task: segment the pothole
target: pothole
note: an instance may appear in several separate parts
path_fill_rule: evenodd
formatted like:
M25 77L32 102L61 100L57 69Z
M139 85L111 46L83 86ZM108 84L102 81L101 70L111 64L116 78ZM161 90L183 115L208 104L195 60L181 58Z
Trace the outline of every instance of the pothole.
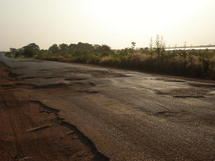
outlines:
M157 112L153 115L160 117L171 117L182 116L186 114L184 111L178 111L180 112L176 111L159 111L161 112Z
M37 89L43 89L56 88L68 87L68 84L62 83L55 83L57 84L53 84L41 85L36 85L32 88Z
M167 117L176 115L178 113L167 111L161 111L154 114L157 116L163 116Z
M206 88L215 88L215 84L201 83L190 83L188 84L195 87Z
M87 80L87 78L84 78L78 77L76 78L67 78L64 80L69 81L74 81L83 80Z
M99 91L93 90L79 90L76 92L86 93L91 94L95 94L99 93Z
M28 76L26 77L21 77L19 78L23 80L36 79L53 79L58 77L50 76L45 77L37 76Z
M176 98L203 98L207 95L208 91L209 90L197 88L176 88L178 89L165 90L161 90L157 91L157 94L164 95L168 95L172 96Z

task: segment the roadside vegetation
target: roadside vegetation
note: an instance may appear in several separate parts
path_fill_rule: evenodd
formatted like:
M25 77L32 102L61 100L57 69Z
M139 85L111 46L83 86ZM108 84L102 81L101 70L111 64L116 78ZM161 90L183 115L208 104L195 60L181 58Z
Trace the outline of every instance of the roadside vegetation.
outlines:
M129 69L147 72L157 73L191 77L210 79L215 80L215 50L165 50L165 44L161 38L157 37L155 42L150 42L150 47L137 49L135 47L136 43L133 41L131 47L123 49L117 50L112 50L109 46L105 45L94 45L86 43L70 44L71 45L63 44L58 45L56 44L52 45L48 50L41 50L38 45L33 43L18 49L11 48L10 51L5 55L12 57L34 58L38 59L58 61L83 63L92 64Z

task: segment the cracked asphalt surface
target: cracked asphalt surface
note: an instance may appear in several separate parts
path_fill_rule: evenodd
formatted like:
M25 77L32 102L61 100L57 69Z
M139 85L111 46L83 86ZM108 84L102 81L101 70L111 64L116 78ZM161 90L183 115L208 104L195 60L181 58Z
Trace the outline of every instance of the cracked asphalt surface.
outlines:
M112 161L215 161L215 83L212 81L208 82L168 77L153 75L131 71L121 70L84 65L37 60L19 59L12 59L0 54L0 61L10 67L13 72L13 76L19 80L15 85L29 92L33 93L32 101L38 101L47 106L51 107L60 111L58 114L68 122L74 125L92 141L98 150ZM4 88L14 88L13 85L7 84Z

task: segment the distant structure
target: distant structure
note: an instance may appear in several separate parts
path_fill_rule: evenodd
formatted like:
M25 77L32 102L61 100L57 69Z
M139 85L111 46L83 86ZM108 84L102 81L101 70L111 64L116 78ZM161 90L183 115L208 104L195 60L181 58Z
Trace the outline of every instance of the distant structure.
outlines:
M189 46L178 46L172 47L168 47L168 49L176 49L177 48L178 49L183 48L181 49L188 48L215 48L215 45L199 45L195 46L191 45Z

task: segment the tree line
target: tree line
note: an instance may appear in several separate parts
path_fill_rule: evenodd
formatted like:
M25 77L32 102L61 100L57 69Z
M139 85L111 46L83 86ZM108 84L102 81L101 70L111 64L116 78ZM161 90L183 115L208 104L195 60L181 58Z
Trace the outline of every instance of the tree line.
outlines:
M84 43L80 42L76 44L59 44L61 45L54 44L46 50L40 48L37 44L33 43L27 45L23 47L18 49L12 48L10 50L6 55L12 57L24 57L28 58L32 57L38 59L58 61L69 62L73 62L102 65L114 67L123 68L156 73L160 73L193 77L213 79L215 80L215 50L165 50L165 44L162 37L157 36L154 42L151 39L149 47L143 48L136 48L136 43L132 42L130 47L122 49L113 50L109 46L105 45L93 45L88 43Z
M10 53L9 51L10 56L17 57L33 57L40 54L47 54L51 55L74 56L78 56L90 54L99 55L104 55L102 56L108 55L113 53L113 51L109 46L105 45L91 45L93 44L78 42L80 43L74 44L69 44L69 45L64 43L59 45L55 44L54 44L47 49L48 50L40 49L39 45L35 44L36 43L31 43L18 49L14 48L10 48Z

